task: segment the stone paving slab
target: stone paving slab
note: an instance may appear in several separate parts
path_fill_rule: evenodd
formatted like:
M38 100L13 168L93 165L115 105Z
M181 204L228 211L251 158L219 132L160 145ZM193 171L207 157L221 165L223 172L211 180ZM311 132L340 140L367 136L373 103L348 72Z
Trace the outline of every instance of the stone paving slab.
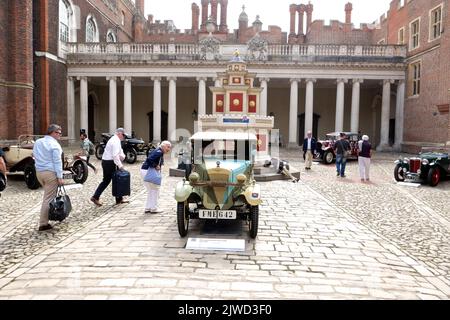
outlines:
M6 222L0 227L0 299L200 299L448 299L450 295L448 280L449 259L442 251L446 249L448 213L442 208L448 201L448 182L426 192L424 188L399 190L389 177L390 157L385 155L373 163L373 184L362 184L357 181L355 165L349 164L348 179L340 180L333 176L333 166L315 165L312 171L302 173L302 180L298 185L285 180L261 184L264 202L260 209L260 226L258 236L255 240L249 238L245 223L234 229L205 233L205 225L196 221L191 222L189 237L232 237L245 240L247 250L239 253L192 251L184 249L187 240L178 236L173 190L179 178L169 177L167 167L161 195L163 214L147 215L143 213L145 194L140 179L133 179L133 194L130 205L113 206L111 196L105 192L105 201L112 203L96 209L87 200L101 177L95 176L73 196L74 210L68 220L56 226L53 232L37 233L35 229L38 213L38 204L27 205L25 211L16 210L6 217L4 206L12 208L19 197L14 193L29 194L15 184L7 202L2 196L0 206L1 219ZM303 165L294 152L286 151L284 156L300 169ZM33 202L41 197L40 191L31 191ZM133 175L137 177L139 166L128 166ZM438 204L431 202L428 195L444 201ZM415 203L404 201L405 196L416 197ZM361 199L370 200L369 204L361 205ZM424 203L428 209L420 208Z

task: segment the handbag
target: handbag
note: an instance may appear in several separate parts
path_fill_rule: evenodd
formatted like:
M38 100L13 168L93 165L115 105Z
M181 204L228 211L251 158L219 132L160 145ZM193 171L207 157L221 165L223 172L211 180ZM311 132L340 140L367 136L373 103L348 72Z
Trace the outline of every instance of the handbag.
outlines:
M65 190L64 186L58 186L57 194L55 198L49 203L49 209L48 216L49 220L57 221L61 222L68 216L72 209L71 201Z
M154 168L150 167L149 167L145 176L144 179L145 182L149 182L157 185L161 185L162 175L160 169L159 171ZM162 158L160 158L159 165L160 167L162 160Z

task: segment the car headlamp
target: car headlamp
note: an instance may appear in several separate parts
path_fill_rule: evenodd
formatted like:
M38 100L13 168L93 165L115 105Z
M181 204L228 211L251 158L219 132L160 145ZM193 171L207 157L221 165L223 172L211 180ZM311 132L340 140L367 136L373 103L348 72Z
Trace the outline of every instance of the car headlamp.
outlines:
M189 175L189 179L190 183L194 184L198 182L200 179L200 177L198 173L194 172Z
M429 160L427 159L423 159L422 162L423 165L429 165Z
M247 182L247 177L243 174L238 174L236 178L237 182L240 184L245 184L246 180Z

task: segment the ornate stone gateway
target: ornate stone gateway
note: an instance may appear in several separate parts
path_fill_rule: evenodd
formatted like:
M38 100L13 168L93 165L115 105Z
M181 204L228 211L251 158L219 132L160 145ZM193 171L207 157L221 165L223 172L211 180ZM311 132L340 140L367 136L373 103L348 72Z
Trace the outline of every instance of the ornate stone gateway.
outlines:
M265 160L271 160L269 148L270 132L274 126L274 117L262 114L260 107L260 94L263 89L254 87L254 82L256 74L248 72L246 63L241 58L238 51L236 51L233 58L227 66L226 72L217 74L222 86L218 87L209 87L213 95L212 115L199 115L198 124L198 131L232 131L253 133L257 136L258 142L256 159L257 163L264 163Z

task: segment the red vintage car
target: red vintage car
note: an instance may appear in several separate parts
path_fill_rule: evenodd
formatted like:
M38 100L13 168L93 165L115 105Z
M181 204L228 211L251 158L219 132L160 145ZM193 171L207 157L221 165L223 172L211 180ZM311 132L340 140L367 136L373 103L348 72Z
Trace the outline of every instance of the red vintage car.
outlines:
M325 140L318 140L317 144L317 148L314 153L314 160L318 161L322 161L326 164L330 164L335 161L336 157L334 146L337 140L339 140L340 132L333 132L326 134ZM358 133L350 132L344 132L349 143L351 148L350 153L347 159L350 160L358 160L358 142L361 138Z

